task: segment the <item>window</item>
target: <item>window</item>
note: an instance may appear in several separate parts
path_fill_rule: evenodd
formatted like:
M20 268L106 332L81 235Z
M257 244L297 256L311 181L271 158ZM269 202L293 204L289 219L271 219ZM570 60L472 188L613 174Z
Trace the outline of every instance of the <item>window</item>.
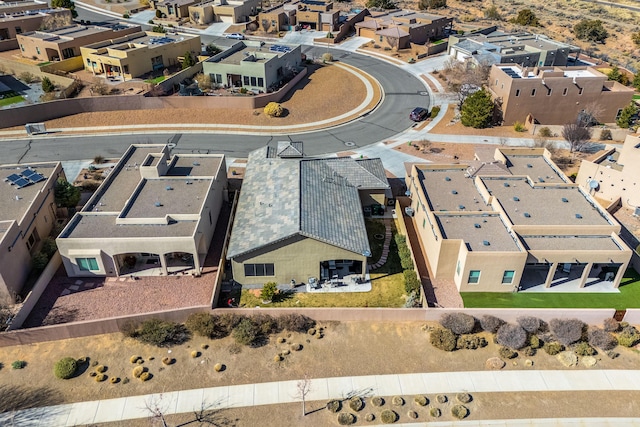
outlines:
M568 88L564 88L563 91L563 96L566 96L568 92Z
M518 97L520 96L520 89L517 89L515 93L515 96Z
M457 262L456 271L456 275L460 275L461 264L459 259Z
M84 271L98 271L99 269L98 264L96 258L76 258L76 262L79 268L79 270Z
M481 271L479 270L472 270L469 272L468 283L469 284L478 284L479 282Z
M75 53L73 48L66 48L62 50L62 54L64 60L65 59L71 58L75 56Z
M535 96L536 92L536 91L535 87L533 90L532 88L531 95L531 96Z
M89 58L87 58L87 65L90 66L91 66L91 59Z
M423 229L425 228L426 224L426 218L423 219L423 223L422 225Z
M249 86L249 78L248 76L244 76L243 78L243 82L245 86Z
M129 66L127 65L123 65L123 70L125 74L128 74L129 72Z
M274 264L269 263L267 264L244 264L245 276L249 277L252 276L274 276Z
M257 86L262 87L264 86L264 79L260 77L257 80Z
M21 27L17 26L16 28L15 26L15 30L16 34L22 34L22 30Z
M515 271L511 270L507 270L503 272L502 284L512 284L515 275Z
M250 82L251 80L251 86L254 86L255 87L257 83L256 77L251 77Z
M26 243L27 249L30 250L33 248L36 243L40 241L40 239L38 233L36 229L34 229L34 230L29 237Z
M40 54L41 53L39 47L36 46L36 50L37 54Z
M20 48L23 53L25 50L23 44L20 44Z
M215 77L214 82L220 84L222 83L222 78L221 74L215 74Z

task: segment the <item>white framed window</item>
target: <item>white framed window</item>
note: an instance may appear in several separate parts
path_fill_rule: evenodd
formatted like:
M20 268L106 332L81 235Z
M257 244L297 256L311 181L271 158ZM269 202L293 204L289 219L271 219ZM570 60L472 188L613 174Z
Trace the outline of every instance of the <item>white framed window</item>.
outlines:
M515 271L511 270L505 270L503 274L502 283L502 284L509 285L507 284L512 284L514 279L515 273Z
M478 284L480 279L481 271L479 270L471 270L469 271L468 284Z

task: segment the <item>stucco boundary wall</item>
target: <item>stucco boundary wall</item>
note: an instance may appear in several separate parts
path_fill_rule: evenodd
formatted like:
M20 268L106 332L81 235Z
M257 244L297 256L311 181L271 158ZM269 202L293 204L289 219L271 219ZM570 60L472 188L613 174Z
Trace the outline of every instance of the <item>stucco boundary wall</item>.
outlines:
M9 127L25 125L28 117L28 122L43 122L66 116L87 112L160 109L170 108L195 109L214 109L218 108L241 109L249 109L262 108L270 102L278 102L286 95L288 91L300 81L307 73L306 67L299 73L286 85L276 92L254 96L208 96L186 97L175 96L165 97L146 97L142 95L112 96L102 96L98 97L65 99L2 110L0 110L0 121L1 127ZM65 79L68 87L74 80L52 74L47 74L52 80Z
M622 320L629 323L630 324L636 325L640 324L640 309L627 309L624 316Z
M403 210L402 209L400 202L397 197L395 203L396 220L396 224L398 224L398 232L405 237L406 244L409 250L411 259L413 264L413 270L415 271L419 281L422 283L422 278L418 270L417 266L417 262L414 254L414 250L412 246L411 240L408 235L404 215L402 215ZM421 284L420 289L420 301L423 306L427 305L426 297L423 286Z
M610 142L606 140L602 141L599 140L601 131L607 129L611 132L613 142L614 141L618 141L620 142L625 140L626 136L632 133L627 129L614 128L594 126L591 140L593 143L606 144ZM559 125L531 124L527 123L528 131L531 135L538 135L539 130L545 127L549 129L553 135L556 135L561 138L563 126ZM564 140L559 140L559 142L564 142Z
M225 271L226 257L230 235L235 216L236 208L239 197L239 191L236 191L232 204L228 223L225 232L224 240L217 272L210 305L214 309L218 304L219 298L222 288L222 283Z
M58 251L56 251L41 274L24 301L18 312L17 312L8 328L9 331L21 328L23 324L33 309L55 274L62 262L61 257Z

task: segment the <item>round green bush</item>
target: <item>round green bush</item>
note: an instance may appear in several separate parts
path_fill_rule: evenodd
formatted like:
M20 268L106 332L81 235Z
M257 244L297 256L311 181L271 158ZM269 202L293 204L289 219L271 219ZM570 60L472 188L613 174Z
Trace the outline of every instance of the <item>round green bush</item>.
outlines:
M373 406L380 407L384 405L385 403L385 402L384 398L378 396L371 398L371 402Z
M432 407L429 412L430 412L430 415L435 418L439 418L441 415L441 411L439 408L433 407Z
M329 411L334 413L338 413L342 408L342 405L340 401L338 400L332 400L328 402L326 406Z
M456 399L461 403L468 403L472 401L472 396L468 393L459 393L456 395Z
M383 423L388 424L395 423L398 419L398 415L395 411L387 409L388 410L383 410L381 414L380 413L380 418Z
M561 343L554 341L550 342L545 342L543 346L544 351L549 355L553 356L558 354L564 350L564 346Z
M338 414L338 424L341 425L351 425L355 423L356 421L356 416L350 413L343 413L345 412Z
M13 362L12 361L11 367L12 365L12 369L16 370L23 369L27 364L27 362L22 360L17 360Z
M400 396L394 396L392 399L392 404L396 406L403 406L405 402L403 398Z
M501 358L508 359L512 359L517 357L518 353L510 348L508 347L500 347L499 351L499 355Z
M62 379L68 379L72 377L75 373L77 369L77 362L74 358L68 357L59 360L54 366L54 373L57 378Z
M364 407L364 403L363 399L358 396L353 396L349 401L349 406L353 411L357 412L361 411Z
M457 339L455 334L451 331L447 329L442 328L438 328L430 332L430 343L435 347L442 350L447 351L455 351L457 344Z
M469 412L468 408L463 405L454 405L451 410L452 415L458 419L463 419L467 417L469 413Z
M429 399L425 396L419 395L421 396L415 396L414 398L414 402L420 406L425 406L429 403Z

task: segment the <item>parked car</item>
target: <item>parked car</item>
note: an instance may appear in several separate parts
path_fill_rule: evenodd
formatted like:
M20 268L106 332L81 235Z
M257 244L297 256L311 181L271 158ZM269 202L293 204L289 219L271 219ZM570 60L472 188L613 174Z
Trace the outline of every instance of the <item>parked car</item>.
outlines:
M409 116L409 117L412 121L419 122L426 119L429 115L429 114L428 110L422 107L416 107L411 112Z
M239 33L231 33L226 35L226 38L230 39L243 40L245 39L245 36L243 34Z

